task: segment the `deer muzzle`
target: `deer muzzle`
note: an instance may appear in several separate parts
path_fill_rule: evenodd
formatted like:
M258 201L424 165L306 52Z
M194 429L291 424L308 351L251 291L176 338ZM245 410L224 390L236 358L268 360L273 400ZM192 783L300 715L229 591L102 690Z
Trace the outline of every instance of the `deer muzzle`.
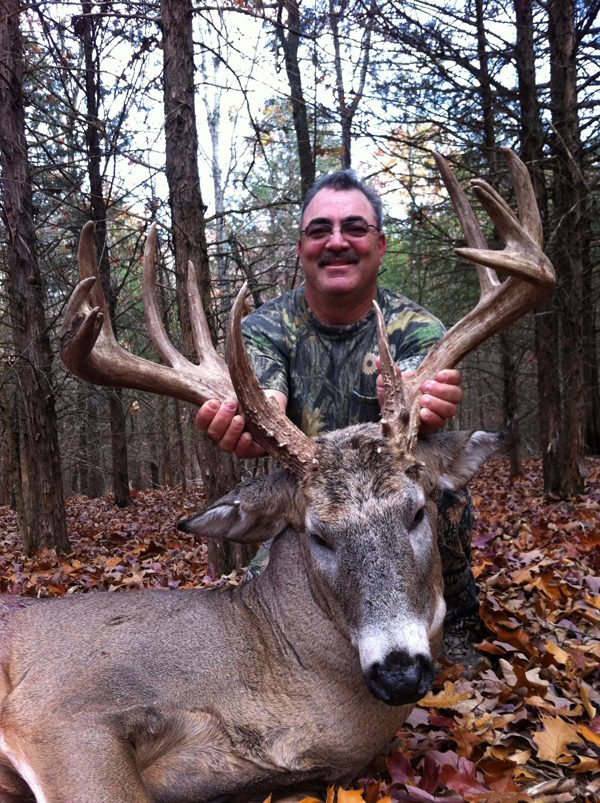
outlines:
M416 702L426 695L433 684L434 674L434 665L430 654L411 654L404 650L394 650L386 656L384 662L374 662L365 674L365 680L370 693L376 698L389 705L398 706Z

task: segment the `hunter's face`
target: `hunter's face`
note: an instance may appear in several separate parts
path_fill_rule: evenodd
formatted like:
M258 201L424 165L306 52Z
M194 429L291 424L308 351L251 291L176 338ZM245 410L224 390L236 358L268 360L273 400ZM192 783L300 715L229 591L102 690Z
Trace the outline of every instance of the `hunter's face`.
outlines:
M386 245L384 234L377 231L377 221L370 203L364 194L358 190L338 190L324 187L313 199L305 210L301 226L303 232L298 244L298 253L304 270L307 288L310 294L319 298L321 304L331 303L336 297L355 296L359 299L375 298L378 271L381 264ZM309 236L314 231L317 236Z

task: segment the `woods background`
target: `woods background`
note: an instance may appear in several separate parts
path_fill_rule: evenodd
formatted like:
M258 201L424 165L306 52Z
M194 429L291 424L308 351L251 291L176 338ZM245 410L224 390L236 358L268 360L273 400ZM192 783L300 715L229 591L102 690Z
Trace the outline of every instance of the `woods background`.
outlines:
M300 201L316 177L350 165L383 194L388 245L380 281L425 306L449 327L477 303L476 273L452 252L464 242L430 154L439 149L450 162L464 187L473 176L486 178L513 205L514 198L500 148L512 147L529 167L543 221L546 251L555 264L559 283L552 300L468 357L462 365L464 398L454 425L458 428L507 429L512 474L519 472L522 456L542 456L545 492L566 497L584 490L584 455L600 453L600 401L598 391L599 128L598 0L450 0L387 2L341 0L245 0L207 5L180 0L155 3L39 3L31 6L5 0L0 15L0 139L2 203L0 230L0 504L16 506L26 549L69 548L62 497L113 493L116 505L127 507L131 490L204 482L207 501L218 498L239 473L238 464L201 439L192 424L194 412L174 400L88 386L66 372L58 356L57 334L67 301L77 281L77 244L82 225L93 219L101 280L116 335L126 349L157 361L146 334L141 301L141 255L150 221L159 225L158 295L167 332L184 355L193 357L184 273L189 258L195 263L214 341L222 347L231 299L246 280L255 306L303 281L296 253ZM491 248L503 247L476 208Z

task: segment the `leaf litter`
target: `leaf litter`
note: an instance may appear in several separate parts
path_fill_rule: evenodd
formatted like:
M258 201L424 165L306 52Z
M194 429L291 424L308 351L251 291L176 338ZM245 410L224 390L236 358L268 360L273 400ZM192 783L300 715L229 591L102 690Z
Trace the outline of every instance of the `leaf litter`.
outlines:
M586 494L567 500L543 498L540 460L524 460L524 475L510 480L507 461L497 460L484 465L470 485L476 516L473 543L473 568L480 588L481 614L488 632L478 648L490 658L469 674L459 665L444 665L437 674L434 688L415 708L385 756L377 758L351 790L330 789L326 803L378 803L438 801L454 803L594 803L600 796L600 458L589 458ZM98 591L128 593L137 588L168 589L209 587L243 581L243 570L218 578L207 575L206 545L176 530L177 521L203 508L202 488L193 485L183 499L180 489L162 489L133 493L133 504L123 511L115 507L111 496L95 499L77 497L66 500L69 534L73 551L68 557L47 549L30 558L23 553L14 511L0 506L0 592L47 598Z

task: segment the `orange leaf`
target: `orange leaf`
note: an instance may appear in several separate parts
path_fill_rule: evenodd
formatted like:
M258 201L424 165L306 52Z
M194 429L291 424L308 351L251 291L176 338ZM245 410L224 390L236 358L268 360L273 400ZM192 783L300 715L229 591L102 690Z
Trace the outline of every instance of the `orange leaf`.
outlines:
M362 795L362 790L347 790L339 789L337 799L337 803L364 803L364 799Z
M579 728L579 733L588 741L600 746L600 736L592 731L584 725L580 723Z

